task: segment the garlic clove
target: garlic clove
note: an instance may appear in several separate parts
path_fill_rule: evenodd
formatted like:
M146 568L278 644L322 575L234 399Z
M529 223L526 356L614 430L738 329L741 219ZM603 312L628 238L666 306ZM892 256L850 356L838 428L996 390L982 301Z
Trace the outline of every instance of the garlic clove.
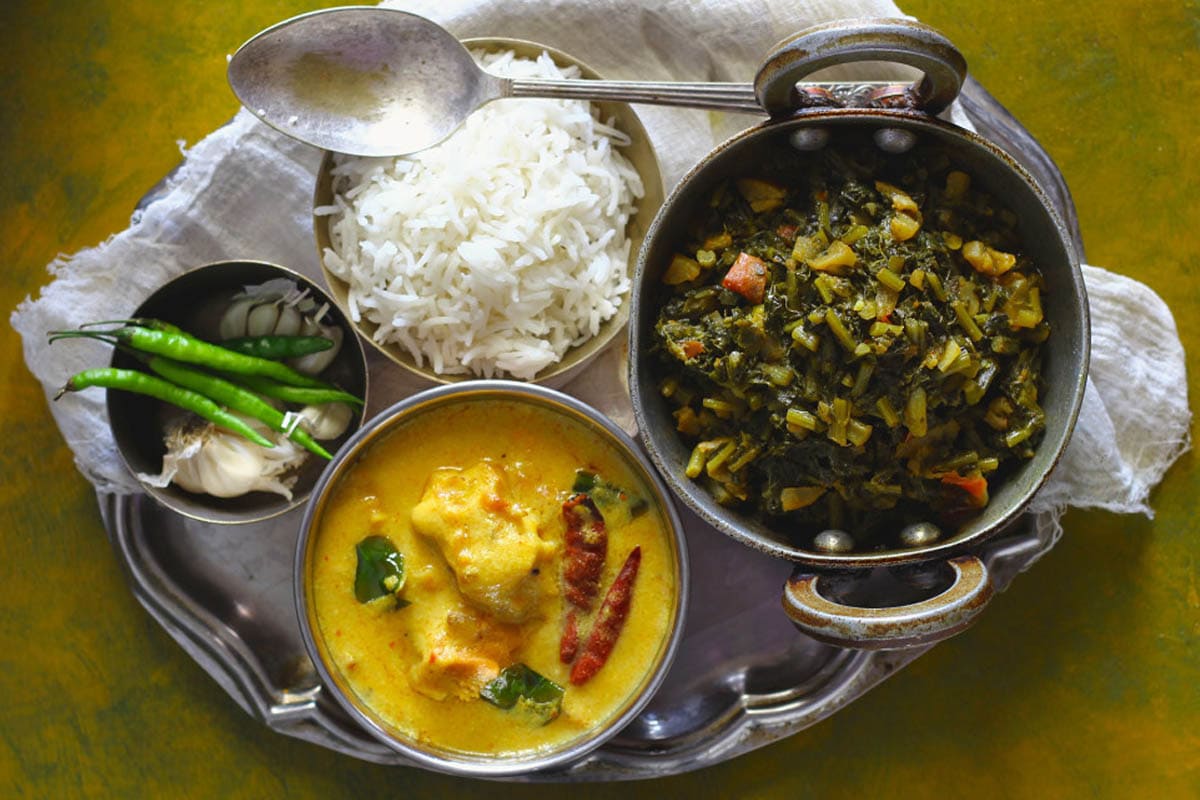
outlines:
M305 336L316 336L322 334L321 326L309 316L306 313L303 317L302 325L299 334Z
M280 313L280 306L274 302L255 306L249 312L246 323L246 335L253 336L273 335Z
M251 298L243 297L236 300L228 306L220 322L218 331L221 339L228 339L246 336L246 318L256 302Z
M297 414L304 420L303 424L313 438L323 441L337 438L345 432L352 422L354 411L349 404L336 402L304 406Z
M318 331L315 335L325 336L333 341L333 346L328 349L297 358L288 360L288 364L298 371L308 375L318 375L331 365L341 348L344 335L340 326L318 326Z
M301 314L294 305L286 305L281 308L272 333L283 336L291 336L298 335L301 329L303 318Z

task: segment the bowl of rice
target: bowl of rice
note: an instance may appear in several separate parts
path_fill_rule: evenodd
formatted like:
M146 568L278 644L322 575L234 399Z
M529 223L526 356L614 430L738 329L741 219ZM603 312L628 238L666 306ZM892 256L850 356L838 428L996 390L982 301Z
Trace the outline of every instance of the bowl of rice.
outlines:
M621 336L630 315L631 263L664 196L657 159L641 122L628 103L505 98L480 108L446 142L407 157L372 158L326 153L319 170L314 200L314 234L330 294L366 340L402 367L434 383L499 377L561 386ZM594 70L565 53L529 41L489 38L463 40L485 70L520 78L599 78Z

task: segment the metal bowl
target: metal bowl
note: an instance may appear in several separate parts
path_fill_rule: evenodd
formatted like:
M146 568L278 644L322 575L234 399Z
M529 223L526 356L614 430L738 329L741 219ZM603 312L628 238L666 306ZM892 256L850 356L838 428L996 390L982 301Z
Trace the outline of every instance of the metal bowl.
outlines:
M616 102L596 102L601 120L614 119L616 127L630 137L631 143L620 150L641 176L645 192L626 229L631 255L637 252L653 217L663 200L662 180L658 161L647 134L638 116L629 104ZM629 300L627 296L616 314L601 325L596 335L567 351L559 362L547 366L533 378L531 382L560 387L573 377L594 358L621 336L629 318ZM599 73L567 53L537 43L518 39L498 38L463 39L465 47L493 52L511 49L518 57L535 58L545 51L560 67L576 66L584 79L600 79ZM381 343L374 338L379 326L363 318L355 323L360 333L386 356L406 370L428 382L446 384L476 379L471 374L451 375L436 372L427 365L421 366L404 347L395 343ZM329 215L314 214L313 221L317 250L331 295L344 311L349 311L349 285L324 266L324 253L331 248ZM319 166L314 197L314 209L330 206L334 197L333 154L327 152Z
M138 307L133 316L164 320L204 339L215 340L218 322L230 299L246 286L257 285L273 279L286 278L310 292L311 296L330 307L325 320L341 326L344 332L342 348L332 365L323 373L323 377L365 400L367 391L367 370L364 350L352 327L326 294L313 280L284 267L259 261L224 261L197 267L166 283ZM256 491L232 499L192 493L173 484L160 488L142 481L143 489L161 504L186 517L212 524L240 524L266 520L304 504L323 469L323 459L313 456L300 467L290 500L278 494ZM132 475L160 473L162 468L164 419L170 408L154 398L108 390L107 405L112 432L122 459ZM364 408L356 411L348 429L339 439L323 443L331 451L348 439L363 422ZM134 357L117 350L111 366L132 369L142 368Z
M294 578L295 600L305 645L324 687L356 722L374 736L420 766L452 774L479 777L509 776L554 768L579 759L614 736L641 712L665 677L682 635L688 588L688 565L682 525L665 485L628 435L599 412L577 400L553 389L518 382L483 380L432 388L401 401L374 418L351 438L324 472L305 511L297 546ZM611 445L652 492L651 502L661 513L673 559L676 589L668 637L660 644L650 669L619 710L599 726L550 751L511 757L488 757L462 754L415 738L393 727L350 687L341 670L330 655L315 610L312 575L317 530L330 497L341 480L367 450L399 428L432 411L476 403L490 404L498 401L527 403L559 416Z
M793 620L814 637L846 646L887 647L923 644L964 628L991 596L987 570L971 551L1016 521L1058 460L1070 437L1083 395L1090 349L1087 300L1078 260L1064 225L1036 182L1013 159L990 141L933 116L954 98L965 76L965 63L954 47L932 28L902 20L863 20L832 24L807 31L780 45L765 63L756 80L757 95L774 118L725 141L693 168L670 194L651 227L638 258L630 334L630 383L638 426L649 455L678 496L700 516L723 533L754 548L802 564L789 584L784 604ZM825 549L796 541L754 517L722 505L683 473L690 451L676 433L670 410L658 392L652 349L654 321L663 299L661 277L686 227L720 181L750 174L786 174L798 151L817 149L848 135L870 136L883 151L900 152L919 142L935 144L1017 214L1021 239L1046 280L1044 312L1054 331L1042 346L1045 394L1046 431L1035 456L993 491L989 506L960 529L937 534L927 527L897 537L898 546L871 551L849 551L835 531L819 542ZM890 615L818 595L814 584L821 571L858 570L934 561L949 575L950 586L928 606L909 605ZM798 91L795 84L813 69L856 60L891 60L923 68L925 79L911 86L847 87L844 93Z

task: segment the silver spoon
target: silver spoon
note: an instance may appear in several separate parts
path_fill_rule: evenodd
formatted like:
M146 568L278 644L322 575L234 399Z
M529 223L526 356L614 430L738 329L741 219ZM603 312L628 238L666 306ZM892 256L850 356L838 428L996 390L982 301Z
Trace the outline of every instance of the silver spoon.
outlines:
M456 37L428 19L398 10L370 7L342 7L314 12L283 21L251 38L230 59L227 79L240 101L261 120L289 136L327 150L363 156L394 156L416 152L445 140L475 109L492 100L510 97L548 97L587 100L611 100L764 114L751 84L509 79L483 71Z

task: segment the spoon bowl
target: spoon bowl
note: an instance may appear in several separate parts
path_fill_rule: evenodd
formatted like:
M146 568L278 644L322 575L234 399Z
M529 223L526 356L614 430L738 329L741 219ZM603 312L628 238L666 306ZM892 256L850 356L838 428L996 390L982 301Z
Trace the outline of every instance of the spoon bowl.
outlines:
M395 155L424 149L447 138L473 109L499 93L498 79L481 70L461 43L441 27L413 14L385 9L352 7L311 13L279 23L256 36L236 52L229 64L228 79L239 100L262 120L282 132L327 150L365 156Z
M590 80L561 81L510 79L483 71L460 42L436 23L411 13L386 8L354 6L317 11L286 20L259 33L238 49L229 62L228 80L239 101L261 120L287 135L326 150L361 156L400 156L426 149L446 139L478 106L503 97L557 97L588 100L614 100L763 113L751 84L626 82Z

